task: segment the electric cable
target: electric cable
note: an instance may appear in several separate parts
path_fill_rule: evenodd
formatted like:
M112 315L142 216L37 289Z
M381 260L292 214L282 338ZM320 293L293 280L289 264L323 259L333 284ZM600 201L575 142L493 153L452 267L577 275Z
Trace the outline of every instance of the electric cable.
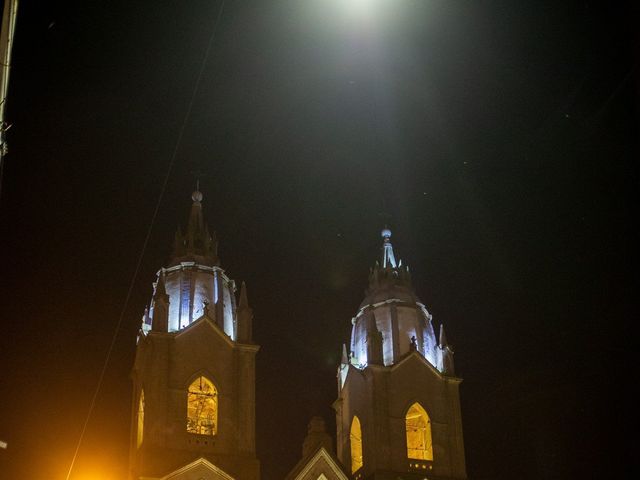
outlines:
M226 0L222 0L207 46L185 115L170 159L161 189L136 265L115 330L104 361L95 391L92 398L69 469L65 480L69 480L75 463L99 394L115 343L139 273L140 269L151 235L174 164L194 105L215 35L221 19Z

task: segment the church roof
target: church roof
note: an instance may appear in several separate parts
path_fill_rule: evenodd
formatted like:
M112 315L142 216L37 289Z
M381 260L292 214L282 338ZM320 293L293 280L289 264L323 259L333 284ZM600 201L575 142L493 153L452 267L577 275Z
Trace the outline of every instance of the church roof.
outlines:
M375 263L374 267L370 270L369 279L369 284L365 297L360 306L361 308L390 300L391 299L411 303L416 303L420 302L415 293L412 286L411 277L408 266L402 264L402 260L397 260L390 240L392 233L390 229L386 227L380 232L383 240L381 260Z
M201 457L192 462L162 477L140 477L140 480L176 480L190 478L201 478L201 475L209 473L214 475L214 480L236 480L231 476L205 458Z
M285 480L316 480L323 477L327 480L349 480L350 477L342 465L334 454L322 446L306 457L302 458L285 478Z
M182 233L180 228L176 231L174 245L172 263L186 260L193 261L209 265L219 265L219 260L217 254L217 241L215 234L211 235L203 217L202 206L203 193L197 188L192 194L192 204L186 231Z

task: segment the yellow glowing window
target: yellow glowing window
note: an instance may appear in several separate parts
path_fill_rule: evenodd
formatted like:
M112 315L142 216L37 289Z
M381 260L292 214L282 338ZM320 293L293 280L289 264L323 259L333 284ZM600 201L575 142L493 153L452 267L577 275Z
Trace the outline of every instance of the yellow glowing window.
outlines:
M360 421L357 416L354 416L352 422L350 432L351 465L352 474L354 473L363 466L363 456L362 433Z
M431 423L428 415L419 403L414 403L409 409L406 415L406 428L407 454L409 459L429 460L433 461L433 451L431 431Z
M218 397L217 390L211 381L202 376L194 381L188 388L187 409L187 431L191 433L206 435L215 435L217 431L218 403Z
M137 447L139 448L143 442L144 428L144 410L145 404L144 395L144 391L142 390L140 395L138 407L137 424Z

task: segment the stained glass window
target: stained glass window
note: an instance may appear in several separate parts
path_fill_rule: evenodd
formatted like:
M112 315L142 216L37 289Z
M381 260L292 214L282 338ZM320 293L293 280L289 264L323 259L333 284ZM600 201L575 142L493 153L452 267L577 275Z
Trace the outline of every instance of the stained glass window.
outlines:
M143 389L140 394L138 406L137 425L137 447L139 448L143 442L144 428L144 408L145 406L144 393Z
M191 433L206 435L215 435L217 431L218 405L218 395L217 390L211 381L201 375L188 387L187 406L187 431Z
M433 461L433 451L431 431L431 423L428 415L419 403L414 403L407 412L406 417L406 428L407 450L407 455L409 459L429 460Z
M363 466L363 456L362 433L360 421L357 416L354 416L352 422L350 432L351 463L351 468L353 474Z

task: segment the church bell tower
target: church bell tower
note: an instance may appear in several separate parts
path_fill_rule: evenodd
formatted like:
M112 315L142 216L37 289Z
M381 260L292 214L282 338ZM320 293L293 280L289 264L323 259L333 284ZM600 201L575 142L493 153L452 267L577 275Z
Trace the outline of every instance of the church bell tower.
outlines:
M184 479L194 478L207 480L230 479L255 480L259 479L259 465L255 451L255 356L259 348L252 340L252 311L248 304L246 287L243 282L236 300L236 284L221 267L217 252L217 239L210 235L202 214L202 193L197 190L191 195L193 201L186 231L176 233L172 257L168 265L157 272L150 309L145 309L138 338L132 377L133 381L132 424L130 446L130 478L135 480Z
M432 324L432 316L413 290L409 267L396 260L391 241L391 231L386 228L382 231L383 242L381 258L371 270L366 295L354 318L349 349L344 345L341 363L338 369L338 398L334 404L336 415L338 457L355 479L389 480L404 479L465 479L466 475L459 396L459 386L462 380L454 375L453 351L447 344L443 326L438 341Z

